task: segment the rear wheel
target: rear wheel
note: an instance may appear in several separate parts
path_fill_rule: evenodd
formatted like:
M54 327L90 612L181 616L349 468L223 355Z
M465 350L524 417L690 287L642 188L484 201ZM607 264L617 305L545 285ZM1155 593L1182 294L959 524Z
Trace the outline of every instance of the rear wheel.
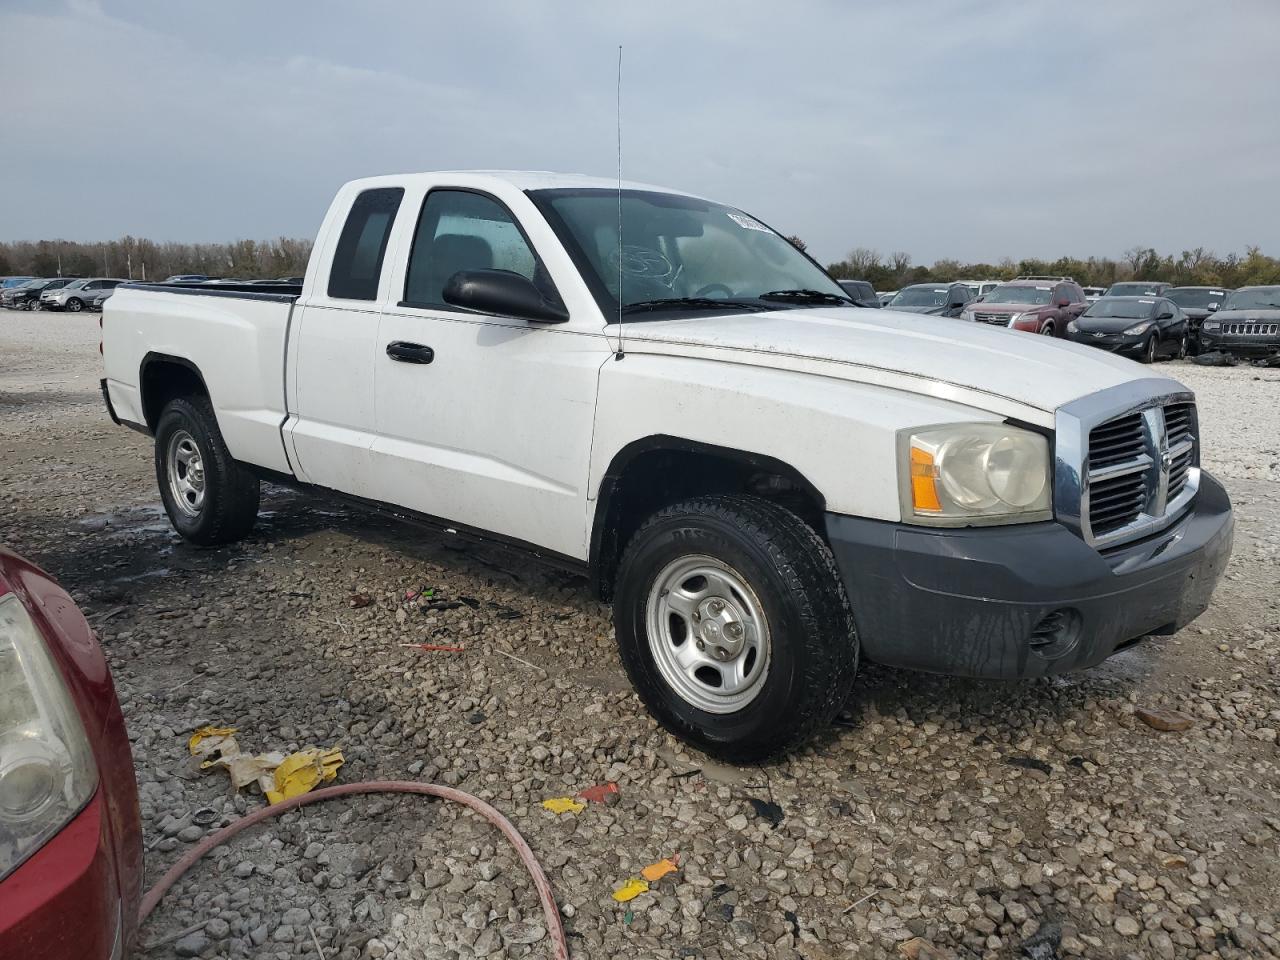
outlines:
M232 458L221 436L210 401L204 396L177 397L166 406L157 424L155 448L155 464L158 483L166 511L176 531L187 540L200 545L212 545L232 542L246 536L253 528L259 505L259 480Z
M831 721L844 702L858 667L858 639L839 573L828 547L804 521L777 504L751 496L704 496L662 510L645 523L628 544L619 571L613 618L623 664L647 708L669 731L714 756L738 762L762 759L798 743Z
M80 312L83 308L83 303L79 298L73 297L66 302L66 310L73 312Z

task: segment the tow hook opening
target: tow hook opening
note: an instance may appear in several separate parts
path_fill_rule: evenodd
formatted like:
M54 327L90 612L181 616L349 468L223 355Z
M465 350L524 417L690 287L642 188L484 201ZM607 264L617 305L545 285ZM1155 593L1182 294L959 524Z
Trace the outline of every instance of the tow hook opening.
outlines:
M1082 618L1074 608L1058 608L1045 615L1036 625L1027 641L1032 651L1045 659L1055 660L1071 652L1077 646L1082 630Z

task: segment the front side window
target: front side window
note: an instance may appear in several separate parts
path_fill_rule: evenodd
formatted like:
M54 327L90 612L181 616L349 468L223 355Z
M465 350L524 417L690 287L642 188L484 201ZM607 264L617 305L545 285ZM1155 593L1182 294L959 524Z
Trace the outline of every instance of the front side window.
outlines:
M737 209L688 196L636 189L569 188L531 191L529 195L544 214L577 263L606 318L620 313L636 320L655 320L673 314L704 310L776 309L849 303L848 294L830 276L777 232Z
M384 256L391 229L404 192L402 188L379 188L362 191L354 201L335 250L328 285L328 296L341 299L368 300L376 299Z
M425 199L419 219L408 267L404 299L411 304L447 305L443 293L451 278L460 271L496 269L514 272L534 282L550 300L557 299L549 277L512 216L501 203L485 195L462 190L432 190Z

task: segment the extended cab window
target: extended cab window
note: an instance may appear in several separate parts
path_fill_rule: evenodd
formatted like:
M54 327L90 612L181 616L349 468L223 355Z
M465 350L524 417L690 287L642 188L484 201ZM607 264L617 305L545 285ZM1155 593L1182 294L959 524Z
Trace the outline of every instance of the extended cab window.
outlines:
M328 284L328 295L334 298L364 300L375 300L389 234L404 192L402 188L378 188L364 191L354 201L336 248Z
M512 216L503 205L487 196L465 190L432 190L424 201L408 265L404 300L414 304L446 305L442 294L450 279L459 271L498 269L514 272L538 284L546 295L555 296L548 277Z

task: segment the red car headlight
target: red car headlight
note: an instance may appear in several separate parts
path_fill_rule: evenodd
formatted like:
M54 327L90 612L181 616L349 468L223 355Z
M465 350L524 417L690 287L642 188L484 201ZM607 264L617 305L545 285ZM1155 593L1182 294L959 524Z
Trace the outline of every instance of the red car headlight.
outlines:
M45 642L17 596L0 597L0 879L7 875L74 817L92 796L97 784L97 768L76 707Z

